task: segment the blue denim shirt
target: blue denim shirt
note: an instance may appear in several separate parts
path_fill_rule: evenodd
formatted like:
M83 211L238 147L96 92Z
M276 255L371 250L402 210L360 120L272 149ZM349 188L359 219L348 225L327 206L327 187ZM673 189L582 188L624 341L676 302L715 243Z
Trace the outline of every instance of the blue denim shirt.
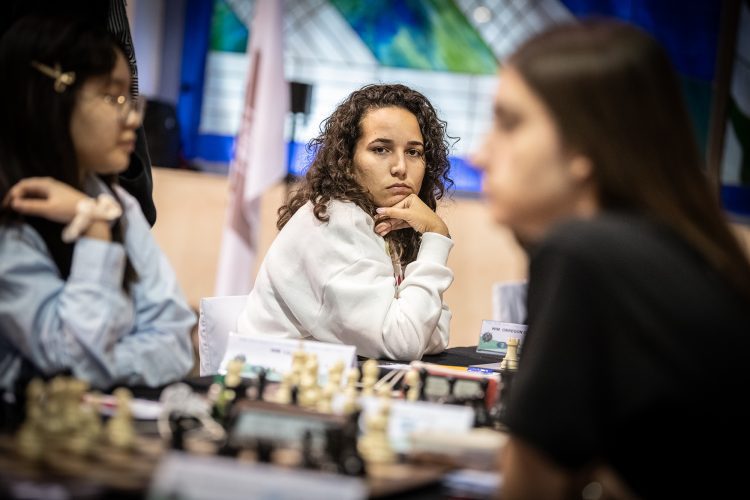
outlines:
M183 378L193 366L193 350L189 332L195 323L195 315L186 302L170 264L155 242L148 225L136 201L122 189L116 188L123 205L124 244L81 237L75 244L69 278L63 281L40 235L29 225L0 227L0 388L11 389L20 372L24 357L38 370L49 375L69 369L74 376L89 381L93 387L105 388L117 384L157 386ZM126 253L138 276L127 294L122 286ZM87 192L93 196L107 189L99 179L88 182Z

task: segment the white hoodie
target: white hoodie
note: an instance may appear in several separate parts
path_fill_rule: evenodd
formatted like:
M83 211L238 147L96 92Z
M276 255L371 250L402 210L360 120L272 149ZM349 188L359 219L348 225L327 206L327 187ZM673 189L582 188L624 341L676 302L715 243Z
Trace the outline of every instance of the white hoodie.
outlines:
M313 205L309 202L298 210L274 240L259 270L255 285L238 320L239 334L315 339L320 341L356 345L359 356L405 360L421 359L422 355L438 353L448 346L451 312L442 300L443 292L452 284L453 274L446 264L453 241L437 233L424 233L417 258L406 266L403 280L397 288L392 261L386 249L385 239L373 232L373 219L353 203L333 200L328 203L329 222L321 222L313 215Z

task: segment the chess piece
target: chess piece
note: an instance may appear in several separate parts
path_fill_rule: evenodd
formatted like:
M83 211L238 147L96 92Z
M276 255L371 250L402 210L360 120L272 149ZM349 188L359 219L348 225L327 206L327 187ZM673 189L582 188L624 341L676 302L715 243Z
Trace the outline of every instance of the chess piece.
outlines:
M315 408L321 393L321 389L318 383L318 364L317 355L311 353L307 355L306 360L301 377L300 382L299 405L308 408Z
M25 422L35 425L40 424L43 413L43 403L45 395L45 384L40 378L34 378L27 384L26 391L26 395L25 410L26 408Z
M57 376L50 381L47 385L45 403L43 407L43 412L42 425L45 436L55 445L64 431L65 422L62 417L64 404L65 394L64 396L66 382L64 376Z
M405 377L405 382L408 388L406 395L406 399L409 401L418 401L420 398L420 379L419 372L413 369L408 371Z
M123 387L119 387L113 391L116 403L116 412L107 422L106 429L107 437L110 444L116 448L123 450L129 450L135 445L135 434L131 406L133 397L130 390Z
M94 446L100 439L102 432L102 424L98 399L94 399L95 402L90 403L86 405L81 409L79 426L79 430L84 436L90 448Z
M377 389L377 395L380 399L381 405L385 404L390 406L390 401L392 397L392 388L387 384L381 384Z
M344 362L340 360L331 365L329 369L327 382L340 387L343 376L343 372L345 368Z
M504 358L500 365L500 370L510 370L515 371L518 367L518 354L519 339L515 338L509 338L507 342L507 349L506 354Z
M322 390L317 405L317 410L322 413L332 413L332 408L333 400L336 395L342 391L341 384L344 367L344 363L341 361L336 361L329 369L325 387Z
M28 384L26 390L26 414L25 419L16 436L16 443L19 454L25 458L31 460L35 460L41 457L43 449L44 443L42 420L43 416L43 402L45 390L44 382L38 378L34 378Z
M316 387L318 385L319 373L319 366L318 362L317 355L313 353L309 353L307 357L303 372L308 374L314 379Z
M265 390L267 385L267 369L261 368L258 374L257 385L256 400L263 401L264 399Z
M427 381L429 374L425 367L419 369L420 384L419 399L421 401L427 401L427 396L426 391L427 385Z
M386 464L394 462L396 456L390 445L387 433L390 408L390 404L381 404L377 411L367 416L365 420L365 431L358 441L358 450L364 459L369 464Z
M98 435L95 430L92 432L90 420L92 416L84 414L91 412L90 406L83 404L83 398L85 393L88 389L88 383L82 380L73 378L67 380L65 401L63 407L66 428L68 429L64 443L64 448L73 454L79 456L86 455L92 448Z
M303 373L299 388L298 401L299 405L306 408L315 408L320 393L316 378L310 372Z
M227 367L227 372L224 378L224 386L231 389L234 389L241 385L242 380L241 377L242 370L244 366L244 360L239 358L235 358L228 362Z
M292 355L291 382L291 386L296 386L300 384L300 379L306 363L307 354L300 348L300 350L294 351Z
M282 380L278 387L274 396L275 402L281 404L288 404L292 403L292 388L293 372L288 372L283 375Z
M355 476L365 476L366 470L364 461L358 450L359 424L361 411L357 410L347 416L345 425L340 429L330 429L326 431L326 449L329 457L331 457L337 465L338 472L346 475Z
M24 423L19 430L16 436L16 443L19 454L23 457L29 460L36 460L40 458L45 444L43 435L41 432L41 427Z
M377 382L379 375L379 368L377 360L373 359L369 359L362 364L362 379L363 385L362 396L374 396L374 387Z
M316 405L317 411L321 413L332 413L332 405L333 399L336 393L340 390L340 386L331 383L330 379L325 387L321 390L319 394L319 398Z
M342 412L346 415L350 415L360 410L358 399L359 394L357 388L357 384L359 380L360 373L358 368L353 367L348 371L347 382L347 386L344 393L345 397Z

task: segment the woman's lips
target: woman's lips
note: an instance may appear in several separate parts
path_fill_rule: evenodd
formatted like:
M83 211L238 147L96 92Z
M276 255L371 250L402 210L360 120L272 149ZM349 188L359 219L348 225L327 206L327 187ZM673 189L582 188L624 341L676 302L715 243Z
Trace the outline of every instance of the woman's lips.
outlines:
M411 188L405 185L392 185L387 188L388 191L393 194L411 194L412 191Z
M135 147L135 142L134 140L132 141L123 141L118 144L129 153L134 151Z

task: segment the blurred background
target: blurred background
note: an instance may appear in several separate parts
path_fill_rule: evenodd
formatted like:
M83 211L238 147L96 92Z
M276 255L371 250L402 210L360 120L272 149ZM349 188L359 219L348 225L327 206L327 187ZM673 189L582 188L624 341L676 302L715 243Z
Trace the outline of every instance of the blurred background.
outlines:
M553 23L592 15L616 17L648 30L664 45L679 73L698 141L706 156L708 173L718 186L725 208L743 235L750 220L750 0L687 0L680 2L661 0L287 0L283 5L283 62L285 79L290 83L290 105L284 129L286 178L262 195L258 263L275 235L276 210L286 195L289 181L304 171L309 157L303 145L318 133L320 123L349 92L369 82L400 82L425 93L448 124L448 133L458 139L452 151L452 177L456 183L454 196L440 207L456 243L450 262L457 276L446 297L454 312L452 345L476 344L482 319L492 319L492 284L525 279L526 259L508 232L491 223L480 200L481 177L467 159L491 124L491 105L499 64L526 38ZM200 297L213 295L229 189L228 173L242 121L249 64L248 47L256 0L128 0L127 7L138 66L140 92L149 98L145 125L154 171L154 195L158 213L155 235L175 266L191 303L197 307Z

